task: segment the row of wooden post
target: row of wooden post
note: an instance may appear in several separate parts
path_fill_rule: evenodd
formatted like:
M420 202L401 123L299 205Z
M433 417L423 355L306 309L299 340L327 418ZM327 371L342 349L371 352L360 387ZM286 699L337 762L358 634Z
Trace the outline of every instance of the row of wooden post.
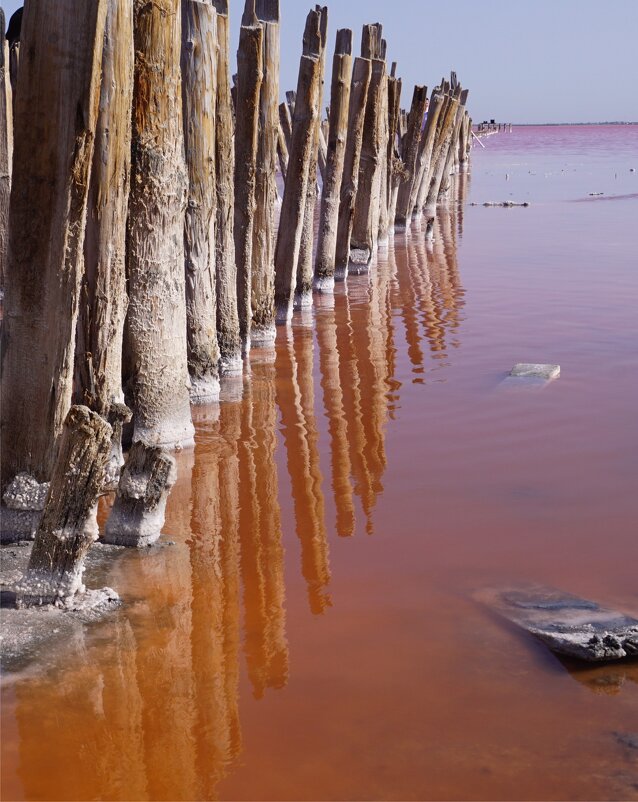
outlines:
M328 292L351 271L363 272L393 232L425 214L430 224L456 170L467 168L471 125L465 108L467 97L453 74L428 96L426 87L416 87L408 114L400 110L401 82L387 65L381 24L364 25L360 56L353 59L353 32L338 30L333 61L328 121L321 122L329 10L317 5L307 16L297 88L279 106L279 0L245 0L235 75L231 86L228 0L28 0L22 24L21 44L11 49L13 92L7 80L5 47L0 102L0 252L5 297L2 342L2 489L19 473L43 482L51 480L66 416L75 401L105 419L124 401L133 409L133 438L150 448L184 446L193 442L190 403L207 403L219 398L220 378L242 373L243 358L252 348L273 346L277 324L289 324L294 310L312 304L312 291ZM315 213L321 175L318 240L315 254ZM284 185L278 225L278 165ZM31 57L19 64L20 45Z

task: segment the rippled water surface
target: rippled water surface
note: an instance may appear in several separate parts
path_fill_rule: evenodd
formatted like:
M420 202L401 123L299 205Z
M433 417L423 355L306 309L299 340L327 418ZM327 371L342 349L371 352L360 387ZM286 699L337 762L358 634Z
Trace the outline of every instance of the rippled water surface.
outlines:
M127 603L111 622L88 630L83 639L46 649L40 669L5 676L3 695L2 788L5 800L493 800L638 799L638 755L628 734L638 732L638 664L581 669L561 662L535 641L472 601L479 590L530 581L548 584L632 612L638 609L638 172L638 126L521 127L474 148L472 174L458 179L457 200L440 211L433 247L418 229L399 235L370 274L339 285L333 306L320 299L309 319L297 317L290 336L281 330L274 355L254 353L241 400L198 411L196 449L178 455L180 478L170 500L165 531L177 545L144 554L122 553L107 578ZM501 384L514 363L523 361L559 363L562 377L545 388L514 391ZM470 206L504 200L530 201L528 209Z

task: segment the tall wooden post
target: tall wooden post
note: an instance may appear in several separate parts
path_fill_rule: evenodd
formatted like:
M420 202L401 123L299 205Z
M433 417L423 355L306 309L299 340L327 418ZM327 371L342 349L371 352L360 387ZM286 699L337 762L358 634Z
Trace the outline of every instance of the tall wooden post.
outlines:
M248 0L242 20L237 57L235 156L234 238L237 269L238 312L242 344L245 354L250 350L250 333L252 322L251 286L252 278L253 229L256 205L255 194L259 125L260 96L263 77L263 31L257 19L254 8L254 0Z
M457 108L455 121L450 138L447 155L444 165L437 195L437 202L442 202L449 192L451 182L450 178L454 171L454 166L458 151L458 142L466 104L468 95L468 90L461 90L459 103Z
M308 179L302 232L297 270L297 277L295 293L295 308L306 308L312 305L313 254L315 222L314 216L318 192L318 170L321 133L321 105L323 97L323 85L325 69L325 49L327 33L327 12L322 15L320 63L320 74L315 98L317 114L313 122L313 137L308 168Z
M398 194L401 178L403 174L403 167L398 144L398 132L400 112L400 103L402 87L402 81L396 77L396 61L392 66L391 74L388 78L388 178L387 186L388 198L388 231L390 235L394 232Z
M218 42L216 122L216 177L217 197L216 220L216 266L218 342L221 354L221 375L242 373L241 341L237 302L237 271L235 259L234 232L234 131L233 108L230 83L230 28L228 10L228 0L211 0L217 11L217 24Z
M379 123L380 131L381 151L380 155L381 167L379 194L378 239L378 247L383 248L387 247L389 242L389 200L387 188L389 171L388 150L389 126L388 114L389 92L388 77L387 72L382 79L380 106L380 118ZM386 44L384 39L383 46L383 51L385 54Z
M371 60L358 57L354 62L349 106L347 138L340 198L335 261L335 281L344 281L348 271L353 220L359 185L359 172L367 96L371 78Z
M413 96L412 103L408 119L407 131L402 144L403 158L406 176L399 189L396 212L396 227L404 228L408 225L411 218L412 209L410 205L414 186L417 179L417 161L423 126L423 122L427 104L427 86L415 86Z
M279 0L258 0L256 7L257 16L263 30L263 64L264 74L259 107L259 138L258 142L255 197L256 205L253 234L252 269L252 321L250 336L254 348L273 346L276 334L275 321L275 266L276 212L278 193L276 180L279 121L278 101L279 96L280 48L280 17Z
M446 165L451 141L455 130L461 94L461 87L457 86L453 93L442 124L438 149L431 173L430 185L424 211L425 216L431 221L435 217L439 191L443 179L443 175Z
M180 70L181 42L181 0L157 0L153 3L134 0L135 74L133 105L133 155L128 227L128 257L129 305L126 334L129 406L134 410L134 438L152 446L174 447L192 443L194 431L190 413L186 336L186 316L184 262L184 229L187 183L182 124L182 90Z
M49 480L57 451L56 445L71 403L77 309L83 265L83 248L89 174L92 161L99 99L101 65L107 0L57 0L30 0L25 9L22 28L22 41L32 56L24 61L16 107L13 181L21 190L12 194L9 215L9 259L6 279L2 338L1 427L2 449L2 487L18 473L27 472L40 481Z
M4 10L0 7L0 35L2 39L0 43L0 293L4 288L8 241L8 224L11 178L12 139L13 135L12 108L9 75L9 51L8 44L5 40L5 19Z
M102 64L101 94L89 191L84 252L85 271L80 298L75 359L77 401L107 418L112 404L123 402L122 379L122 358L124 326L128 301L126 286L126 229L130 184L131 156L131 119L134 57L133 38L133 0L108 0Z
M216 193L215 162L215 135L217 83L217 15L213 5L195 0L182 0L182 42L181 61L185 151L188 176L188 199L185 216L184 241L188 368L191 382L190 396L193 403L207 403L219 399L219 367L220 353L217 338L215 238Z
M413 217L420 219L429 188L429 180L432 157L441 113L445 105L445 96L442 90L438 88L432 91L425 128L422 138L417 166L417 175L410 203Z
M372 65L371 79L367 96L362 148L359 172L359 189L357 202L355 208L351 241L350 264L352 269L358 272L366 271L377 246L378 238L382 161L385 145L382 141L382 97L386 74L384 43L382 39L382 25L377 24L364 26L362 38L362 57L371 59Z
M315 138L316 124L319 114L319 96L321 85L322 56L325 45L325 33L327 9L319 7L308 14L303 40L303 52L300 63L297 96L294 115L289 167L280 218L280 222L275 255L275 290L276 322L280 324L288 323L292 316L295 289L297 284L297 271L304 221L308 182L308 172Z
M331 92L329 133L325 182L323 188L315 269L314 288L324 292L331 292L334 287L334 278L339 210L339 205L345 158L352 69L352 31L347 29L337 30L337 35L333 65Z

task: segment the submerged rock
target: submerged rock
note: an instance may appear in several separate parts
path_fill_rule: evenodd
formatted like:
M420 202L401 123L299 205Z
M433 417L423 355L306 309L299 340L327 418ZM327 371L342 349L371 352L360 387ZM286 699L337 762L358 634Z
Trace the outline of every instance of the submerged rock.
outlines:
M521 378L538 378L546 380L551 380L559 377L561 370L559 365L530 363L517 363L510 373L510 377Z
M494 591L487 591L477 594L477 599L488 605L501 615L537 637L556 653L589 662L611 661L638 656L638 620L618 611L602 607L595 602L583 599L562 591L541 586Z

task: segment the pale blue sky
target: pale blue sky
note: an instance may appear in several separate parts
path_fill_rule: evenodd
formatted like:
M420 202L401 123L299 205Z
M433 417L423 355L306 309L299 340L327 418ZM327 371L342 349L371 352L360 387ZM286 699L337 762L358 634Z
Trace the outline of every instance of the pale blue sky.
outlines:
M398 73L404 80L403 106L409 102L415 82L434 86L442 75L455 68L463 85L470 89L469 107L475 121L493 117L504 122L574 122L616 120L638 121L638 91L635 84L638 73L638 0L457 0L442 2L411 0L324 0L329 8L329 70L337 27L352 27L358 54L361 27L364 22L382 22L390 60L398 61ZM312 4L301 0L281 0L282 22L282 91L295 87L305 17ZM234 32L233 52L244 0L231 0L231 18ZM2 3L7 16L23 3L15 0Z

